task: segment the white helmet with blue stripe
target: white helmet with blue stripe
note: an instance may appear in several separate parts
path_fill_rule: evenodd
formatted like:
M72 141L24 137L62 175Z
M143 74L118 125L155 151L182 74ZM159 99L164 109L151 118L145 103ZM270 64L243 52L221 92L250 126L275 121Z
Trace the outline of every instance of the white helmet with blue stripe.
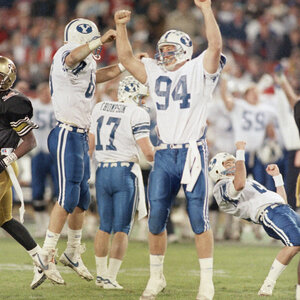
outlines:
M157 51L156 58L158 62L164 69L171 70L179 63L186 61L191 60L193 52L193 46L192 41L188 34L178 30L170 30L163 34L157 44ZM175 47L174 51L168 52L162 52L162 46L172 45ZM175 58L175 63L169 64L170 60Z
M121 82L120 80L118 91L118 101L123 102L129 102L141 105L141 100L143 96L147 96L148 94L148 88L137 80L132 76L126 76Z
M70 42L82 45L87 43L97 38L101 37L101 35L95 23L87 19L79 18L71 21L66 25L64 33L64 42L66 43ZM93 51L93 57L96 59L100 59L101 46Z
M236 158L232 155L226 152L221 152L216 155L210 160L208 169L210 177L212 178L214 182L216 182L221 179L228 178L229 175L232 175L233 170L231 169L233 168L227 169L224 166L224 164L227 160L232 159L236 162Z

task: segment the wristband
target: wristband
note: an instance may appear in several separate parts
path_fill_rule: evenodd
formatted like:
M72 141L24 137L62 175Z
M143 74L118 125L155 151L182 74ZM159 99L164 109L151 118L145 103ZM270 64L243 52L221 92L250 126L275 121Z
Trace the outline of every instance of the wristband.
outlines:
M283 186L284 184L282 174L278 174L280 175L273 176L274 184L275 182L275 187Z
M245 151L240 149L236 151L236 160L239 161L237 160L245 161Z
M99 38L97 38L87 43L88 46L91 51L95 50L96 49L102 45L101 38L100 36Z
M121 73L125 71L127 69L120 63L118 63L118 67L119 67Z
M6 165L7 166L8 166L12 163L18 159L18 158L14 152L11 153L7 156L4 158L3 159L3 160Z

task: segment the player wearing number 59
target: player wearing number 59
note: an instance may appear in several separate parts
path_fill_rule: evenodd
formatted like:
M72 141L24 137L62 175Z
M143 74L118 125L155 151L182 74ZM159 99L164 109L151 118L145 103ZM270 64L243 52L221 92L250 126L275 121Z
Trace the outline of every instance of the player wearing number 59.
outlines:
M57 167L59 190L58 199L51 213L50 220L43 247L45 251L44 264L49 266L58 277L61 283L65 283L56 268L54 261L55 249L62 229L68 216L68 243L66 249L59 259L61 263L72 268L81 277L87 280L93 280L92 276L84 265L81 258L84 247L80 244L84 214L88 208L90 200L88 180L90 176L90 169L88 151L88 137L87 133L90 126L90 122L92 103L96 83L100 83L116 77L122 72L117 64L96 70L96 60L100 60L101 45L114 40L116 35L115 30L109 30L102 36L94 23L86 19L75 19L66 25L64 35L64 44L55 54L51 68L49 81L55 116L58 122L56 126L50 133L48 139L49 150Z
M271 237L282 241L285 247L279 251L265 280L257 295L267 296L271 296L277 279L292 259L300 250L300 217L287 203L287 198L282 177L276 164L271 164L267 166L266 172L273 177L276 188L276 193L267 189L255 180L246 179L245 154L245 142L241 141L236 143L237 150L236 157L224 152L218 154L210 160L209 169L209 174L216 183L213 192L215 198L221 210L242 219L258 224L262 225L266 233Z
M130 11L120 10L115 13L115 19L117 34L116 44L119 59L126 69L140 82L149 84L150 97L155 102L158 132L162 143L156 150L154 167L150 175L149 188L150 214L149 219L150 279L140 299L154 299L158 293L165 288L166 282L163 273L163 263L166 250L166 225L172 203L182 183L186 195L188 215L195 235L195 241L200 265L201 279L197 299L212 299L214 295L214 288L212 279L213 259L213 237L208 218L207 163L208 152L205 137L207 113L207 102L211 100L212 94L225 61L225 57L221 55L222 43L221 35L212 10L210 0L203 1L195 0L195 4L202 13L204 18L208 48L196 58L192 59L193 49L193 42L186 33L176 30L170 30L163 34L157 45L158 52L156 59L146 58L140 60L134 57L131 46L128 40L126 25L130 19Z

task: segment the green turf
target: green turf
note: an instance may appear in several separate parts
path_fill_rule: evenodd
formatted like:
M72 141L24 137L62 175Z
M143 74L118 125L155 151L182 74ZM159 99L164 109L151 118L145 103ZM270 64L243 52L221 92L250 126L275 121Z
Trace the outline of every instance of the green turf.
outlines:
M118 277L118 282L125 287L123 291L107 291L95 286L94 281L87 282L78 277L73 271L59 264L59 269L67 284L66 286L54 286L48 280L36 290L32 291L29 286L33 275L30 258L23 249L14 240L7 238L0 238L0 276L1 280L0 291L0 299L11 299L15 300L22 299L105 299L120 299L124 300L138 299L147 283L149 272L147 243L130 242L129 247ZM252 299L261 299L257 294L274 258L281 247L267 244L251 245L235 243L217 243L215 247L214 268L215 300ZM166 290L158 296L157 300L163 299L174 300L195 299L199 283L199 266L193 242L168 245L164 271L167 282ZM281 300L295 299L296 270L298 261L298 256L290 264L280 277L271 298ZM87 251L83 256L84 261L91 272L95 275L95 267L92 240L85 240ZM58 246L60 254L64 249L66 240L62 239Z

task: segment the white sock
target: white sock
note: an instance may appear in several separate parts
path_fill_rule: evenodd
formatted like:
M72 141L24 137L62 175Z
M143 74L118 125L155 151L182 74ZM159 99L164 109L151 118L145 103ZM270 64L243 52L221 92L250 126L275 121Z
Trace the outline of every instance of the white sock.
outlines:
M95 256L96 268L96 270L97 276L101 276L102 278L106 278L107 274L107 256L103 257L99 257Z
M27 251L29 255L33 258L36 254L37 252L41 250L41 249L39 245L36 246L36 247L32 249Z
M213 274L213 258L205 258L203 259L199 259L200 269L200 276L201 280L200 281L201 283L208 282L212 282Z
M298 284L296 288L296 300L300 300L300 284Z
M275 258L271 267L268 275L266 279L268 279L272 281L276 282L276 281L280 275L284 270L287 266L281 263Z
M48 249L55 249L59 238L60 236L60 234L52 232L48 229L46 233L46 236L44 241L43 248Z
M74 252L74 249L80 246L82 233L82 229L78 230L73 230L68 227L68 234L67 249L68 251L66 252Z
M160 277L161 274L163 274L163 267L164 259L164 255L151 255L150 253L150 277Z
M113 281L115 281L120 268L123 261L118 259L112 258L109 259L109 264L107 274L107 278L108 278Z

